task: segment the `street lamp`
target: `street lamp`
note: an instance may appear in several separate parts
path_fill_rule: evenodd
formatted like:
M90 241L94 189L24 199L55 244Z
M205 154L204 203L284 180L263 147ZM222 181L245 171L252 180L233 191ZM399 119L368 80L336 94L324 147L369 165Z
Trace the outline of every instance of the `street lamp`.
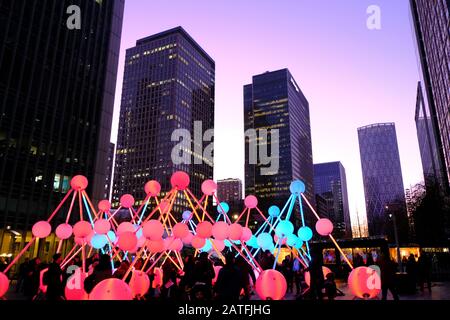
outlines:
M402 262L400 249L398 235L397 225L396 221L396 217L395 213L393 213L389 212L389 206L386 205L385 208L389 213L389 218L391 218L393 222L394 230L394 237L396 245L397 251L397 261L399 266L400 272L403 272L403 267Z

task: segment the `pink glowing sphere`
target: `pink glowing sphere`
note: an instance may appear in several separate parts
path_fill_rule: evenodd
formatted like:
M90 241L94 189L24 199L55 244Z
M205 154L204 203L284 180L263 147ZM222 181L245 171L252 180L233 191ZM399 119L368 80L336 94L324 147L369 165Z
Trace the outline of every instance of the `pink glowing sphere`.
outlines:
M117 235L120 235L125 232L134 232L135 230L135 229L134 225L130 222L123 222L118 226L117 231Z
M78 238L85 238L89 236L92 231L92 226L88 221L82 220L84 221L79 221L74 225L73 230L73 234Z
M163 283L163 271L161 268L157 267L155 267L153 273L154 271L154 278L152 287L154 288L161 287Z
M213 247L214 248L220 252L224 250L225 248L225 244L223 240L211 239L211 240Z
M0 272L0 298L1 298L5 295L9 288L9 280L7 276L4 273Z
M85 176L79 175L72 177L70 184L72 189L76 190L77 191L82 191L86 189L88 185L88 180Z
M185 237L182 239L182 242L186 245L190 245L194 236L190 231L189 234Z
M197 249L201 249L205 244L206 243L206 239L198 236L194 236L191 242L192 246Z
M125 232L121 234L120 233L118 240L118 245L121 250L126 251L130 251L137 247L137 238L134 232Z
M162 214L167 214L169 212L170 208L170 202L166 200L164 200L160 202L159 207Z
M177 238L185 238L190 232L189 233L189 228L186 224L182 223L177 223L173 228L173 235Z
M212 234L216 240L224 240L228 238L229 234L229 227L227 223L223 221L217 221L212 227Z
M216 283L218 276L219 273L222 268L222 266L214 266L215 276L213 280L212 281L213 286Z
M129 194L124 194L126 195L122 195L120 199L120 205L125 208L130 208L134 205L135 201L135 200L133 196Z
M86 238L83 238L75 237L74 240L76 244L81 246L82 245L86 243Z
M201 221L197 226L196 231L196 235L199 237L206 238L210 238L212 234L212 225L210 222L206 221Z
M160 221L156 220L149 220L143 224L143 234L147 239L152 240L161 240L162 237L164 233L164 227Z
M108 212L111 208L111 203L107 200L101 200L100 202L99 200L98 207L101 212Z
M82 272L81 273L81 268L80 268L75 271L75 272L67 281L64 291L65 293L66 300L77 301L83 300L87 300L89 295L85 292L84 287L84 280L86 279L87 275Z
M171 183L172 187L177 189L178 190L185 190L188 186L190 182L190 179L188 174L182 171L178 171L173 174L171 178Z
M378 296L381 290L381 281L380 276L376 270L369 267L360 267L353 269L348 278L348 285L353 295L359 298L364 299L372 299Z
M245 242L249 240L252 236L252 231L247 227L243 227L242 232L241 238L240 240Z
M245 198L244 203L246 207L247 208L251 208L249 209L255 208L257 207L258 201L255 195L250 195Z
M152 197L156 197L160 192L161 188L161 186L159 182L155 180L150 180L152 181L149 181L145 184L144 189L146 194L152 196Z
M97 234L104 234L108 233L109 230L110 232L111 227L110 223L108 220L104 219L100 219L94 222L94 229Z
M287 238L286 237L281 239L281 241L277 235L274 235L274 242L277 243L278 243L279 239L280 240L282 245L285 245L287 241Z
M131 288L123 281L119 279L115 278L111 278L104 280L97 284L94 288L89 296L89 300L132 300L133 296Z
M50 235L51 231L51 226L49 222L45 221L40 221L36 223L35 223L32 228L32 233L35 237L40 238L45 238Z
M165 244L163 240L161 239L159 240L154 241L152 240L147 240L146 245L149 251L153 253L157 253L162 252L165 250Z
M262 300L280 300L284 298L287 289L287 285L285 277L279 272L275 270L269 269L263 271L259 276L256 281L255 289L257 293Z
M317 233L323 236L327 236L331 234L333 230L333 226L332 222L329 219L323 218L317 221L315 226Z
M131 278L129 284L133 297L145 295L150 287L150 280L148 276L145 272L137 270L134 270Z
M141 247L145 246L145 244L147 240L145 237L141 236L142 237L138 238L137 244L137 248L143 248Z
M168 246L168 250L177 251L177 252L181 251L183 247L183 243L181 239L175 238L174 240L173 238L169 241Z
M72 236L73 230L72 226L69 224L60 224L56 229L55 231L56 235L59 239L64 240L69 238Z
M229 239L236 241L241 239L243 232L243 228L240 224L236 223L234 223L229 226Z
M332 272L328 267L322 266L323 276L325 280L326 278L326 276L330 273ZM306 271L304 276L306 284L307 284L309 288L310 285L310 275L309 271Z
M213 194L217 192L217 183L212 180L206 180L202 183L201 188L202 192L206 195L208 196L212 196Z

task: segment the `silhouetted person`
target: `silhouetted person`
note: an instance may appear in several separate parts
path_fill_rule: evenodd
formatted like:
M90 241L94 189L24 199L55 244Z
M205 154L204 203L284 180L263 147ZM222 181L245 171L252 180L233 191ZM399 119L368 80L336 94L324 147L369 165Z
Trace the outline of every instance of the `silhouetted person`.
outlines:
M358 253L357 252L353 259L353 266L356 268L362 266L364 266L364 260L362 256Z
M414 288L414 292L415 291L417 283L417 262L416 262L414 254L410 254L410 255L408 258L406 265L406 271L408 275L410 286L411 284L411 289Z
M251 289L250 280L251 278L254 285L256 282L256 278L252 268L249 264L243 257L239 255L236 259L235 263L237 267L241 273L242 283L243 283L244 295L243 299L246 300L250 300L251 294Z
M311 250L311 260L309 265L310 281L310 292L309 292L311 299L316 300L316 299L323 300L323 295L322 291L324 284L324 278L322 266L323 266L322 256L319 250L315 249L316 250Z
M226 257L226 263L224 267L220 270L218 276L215 286L214 291L216 292L218 300L225 301L238 301L241 291L245 286L241 272L235 263L235 259L233 253L228 253Z
M123 260L120 264L120 265L116 270L113 275L114 278L117 278L122 280L125 275L129 269L130 265L129 261L125 260ZM125 278L125 282L129 283L132 275L130 271L126 279Z
M374 261L372 252L368 252L370 253L367 253L367 257L366 264L368 266L374 265L375 263Z
M204 295L204 299L209 300L211 299L212 289L212 281L215 276L215 272L212 263L208 258L208 253L202 252L199 257L196 263L195 268L195 273L194 277L196 286L201 291L203 291L199 293Z
M431 292L431 279L432 265L432 261L430 255L427 253L421 252L420 256L418 260L418 280L420 288L420 289L423 293L424 289L424 284L426 281L429 292Z
M161 289L161 297L165 299L176 300L177 300L179 292L178 291L177 279L178 275L176 267L171 263L170 262L166 262L162 267L163 271L163 283Z
M110 256L106 254L100 255L98 264L94 268L93 273L86 278L84 282L84 286L86 293L90 294L92 290L97 284L106 279L112 278L111 261Z
M261 256L260 265L263 270L272 269L275 262L275 258L274 256L269 250L265 250Z
M25 279L24 280L24 292L25 298L26 296L28 300L32 300L33 298L37 293L39 288L40 280L40 272L42 269L41 262L39 258L35 258L30 261L30 262Z
M284 276L286 280L287 284L287 293L292 293L293 291L293 286L294 274L292 268L292 263L290 257L291 256L286 256L282 263L281 268L281 272Z
M30 263L29 258L26 258L23 263L21 263L18 269L18 280L16 288L16 292L22 292L23 290L23 285L28 272L30 267Z
M297 296L301 295L302 291L303 270L303 267L300 261L299 262L300 257L299 259L298 257L293 259L293 265L292 270L294 274L294 279L296 290L296 292Z
M48 270L44 275L44 283L47 287L46 296L47 300L63 300L64 294L64 289L62 279L62 271L60 265L62 261L61 253L57 253L53 255L53 262L49 265Z
M382 253L380 260L379 265L381 272L381 278L382 296L382 300L387 300L387 295L388 289L392 293L394 300L400 300L396 290L395 283L395 276L397 267L395 262L388 257Z
M334 300L337 295L338 290L335 281L335 277L333 272L327 274L326 279L324 283L325 292L327 296L328 300Z

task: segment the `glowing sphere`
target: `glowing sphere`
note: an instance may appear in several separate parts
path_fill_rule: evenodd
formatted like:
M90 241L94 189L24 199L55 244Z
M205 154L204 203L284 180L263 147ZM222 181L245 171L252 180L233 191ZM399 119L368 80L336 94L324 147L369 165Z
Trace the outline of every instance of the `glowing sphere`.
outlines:
M73 229L73 233L75 236L76 237L81 238L85 238L89 236L93 229L92 230L92 225L88 221L82 220L84 221L79 221L74 225Z
M305 185L302 181L298 180L294 180L290 185L290 192L293 194L297 194L304 193L305 191Z
M115 242L117 239L116 235L113 231L109 231L107 234L107 236L111 242Z
M162 239L160 240L155 240L157 241L149 240L147 241L146 245L150 252L154 253L158 253L164 251L165 249L165 244L163 240Z
M268 212L271 217L277 217L280 213L280 209L279 207L274 205L269 208Z
M191 242L192 246L197 249L201 249L205 244L206 242L205 238L202 238L198 236L194 236Z
M110 223L108 220L104 219L100 219L94 222L94 231L98 234L104 234L108 233L109 230L110 232L111 227Z
M75 237L74 240L76 244L81 245L85 244L87 242L86 239L87 238L83 238Z
M132 291L128 285L123 281L119 279L115 278L110 278L105 280L104 280L97 284L94 288L89 296L89 300L132 300L133 296Z
M376 297L380 293L381 289L381 281L380 276L375 269L368 267L359 267L354 269L353 269L348 278L348 285L353 295L359 298L364 299L372 299Z
M160 221L156 220L149 220L143 224L143 233L146 238L150 240L160 240L162 237L164 233L164 227Z
M238 223L234 223L229 226L229 239L232 240L240 240L242 236L243 231L243 227L239 224Z
M194 237L194 236L190 231L189 233L186 237L185 236L182 240L183 243L187 245L190 245L192 240Z
M255 235L252 235L250 239L247 241L246 242L247 245L254 248L258 248L258 246L257 239Z
M39 221L33 225L32 230L33 235L38 238L45 238L50 235L51 231L51 224L46 221Z
M184 172L180 171L178 171L173 174L171 178L171 183L172 187L177 189L178 190L185 190L188 186L190 182L190 179L188 174Z
M177 223L173 228L173 235L177 238L185 238L189 233L189 228L186 224L182 223Z
M60 224L56 229L55 231L56 235L59 239L64 240L69 238L72 236L73 230L72 226L69 224Z
M252 231L247 227L243 227L242 230L242 234L240 240L244 242L248 241L252 236Z
M321 235L323 236L327 236L331 234L333 230L333 225L331 221L329 219L323 218L324 219L319 219L316 223L315 227L317 232Z
M222 240L228 238L229 234L229 227L227 223L223 221L217 221L212 227L212 235L213 235L215 239Z
M273 241L271 235L268 233L262 233L258 235L257 239L257 243L260 248L264 250L268 249L269 248L273 245Z
M212 281L213 286L216 283L218 276L219 273L222 268L222 266L214 266L215 277L214 278Z
M79 191L85 190L87 188L88 184L88 179L85 177L81 175L77 175L72 178L70 184L72 189Z
M137 270L133 270L132 276L129 283L129 286L132 292L133 297L140 295L141 296L145 295L150 287L150 280L148 276L145 272Z
M219 202L221 203L217 206L217 210L219 214L228 213L229 211L229 205L225 202Z
M202 183L201 188L202 192L206 195L208 196L212 196L213 194L217 192L217 184L212 180L206 180Z
M137 245L137 238L134 232L125 232L121 234L120 233L118 240L118 245L120 249L126 251L130 251L134 249Z
M246 208L250 208L250 209L258 207L257 206L258 202L257 198L253 195L250 195L245 198L244 203L246 207Z
M96 249L100 249L104 247L108 242L108 241L105 235L101 234L95 234L90 241L91 246Z
M145 237L141 237L139 238L138 236L137 247L139 248L143 247L145 244L147 240Z
M188 221L192 218L192 212L188 211L184 211L182 215L183 220Z
M328 267L322 266L323 276L325 280L326 278L326 276L330 273L332 272ZM309 271L306 271L304 276L306 284L307 284L309 288L310 285L310 275Z
M290 234L291 234L294 232L294 228L293 224L289 221L285 220L281 220L277 225L275 229L275 231L276 235L283 238Z
M9 288L9 280L7 276L4 273L0 272L0 298L1 298L5 295Z
M120 199L120 205L125 208L130 208L134 205L135 201L135 200L133 196L129 194L124 194L126 195L122 195Z
M212 234L212 225L210 222L206 221L201 221L197 226L196 231L196 235L199 237L206 238L210 238Z
M161 201L159 205L160 211L161 213L166 214L169 212L170 208L170 202L168 200L165 200Z
M125 232L134 232L135 230L135 229L134 225L130 222L123 222L121 223L120 223L117 229L117 235L120 235Z
M219 251L223 251L225 249L225 245L223 240L211 239L210 241L212 242L213 248L214 248Z
M181 239L177 238L173 239L171 239L168 244L168 250L177 251L177 252L182 250L183 246L183 243Z
M107 200L102 200L98 203L98 207L101 212L108 212L111 208L111 203Z
M294 247L298 249L302 248L304 244L302 240L297 237L297 240L295 244L294 243Z
M152 197L156 197L160 192L161 188L161 186L159 182L155 180L150 180L152 181L149 181L145 184L144 189L146 194L152 196Z
M262 300L281 300L285 296L287 288L286 280L282 274L275 270L269 269L263 271L256 280L256 284L255 288L257 293Z
M299 227L298 234L298 238L303 241L305 242L311 240L311 239L313 235L312 231L309 227L305 226L300 228Z
M211 241L208 239L206 239L204 246L199 250L203 252L208 252L213 249Z
M287 245L292 247L296 245L296 244L299 240L297 236L294 234L289 234L286 239L286 243Z
M277 235L274 235L274 239L275 243L279 243L279 240L282 245L286 244L287 239L288 238L284 237L280 239Z
M65 298L72 301L87 300L88 296L84 289L84 280L85 280L87 276L85 273L81 272L81 268L78 268L72 276L71 275L67 281L64 291L65 295Z

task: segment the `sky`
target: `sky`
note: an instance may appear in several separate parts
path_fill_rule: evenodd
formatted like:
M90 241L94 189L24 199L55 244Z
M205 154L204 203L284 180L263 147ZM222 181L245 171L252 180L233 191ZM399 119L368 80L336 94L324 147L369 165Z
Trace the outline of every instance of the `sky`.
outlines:
M356 213L359 212L359 221L364 221L366 211L357 133L358 127L381 122L395 122L405 189L423 180L421 163L414 118L417 82L420 78L408 0L164 0L126 0L116 92L113 126L111 141L116 142L121 96L125 54L126 49L135 46L136 40L181 25L216 62L215 95L215 119L214 180L234 177L244 180L243 85L250 83L253 75L285 68L289 69L309 102L312 133L313 163L341 161L346 170L352 224L356 223ZM366 11L370 5L377 5L381 11L381 30L368 30L366 23L370 15Z

